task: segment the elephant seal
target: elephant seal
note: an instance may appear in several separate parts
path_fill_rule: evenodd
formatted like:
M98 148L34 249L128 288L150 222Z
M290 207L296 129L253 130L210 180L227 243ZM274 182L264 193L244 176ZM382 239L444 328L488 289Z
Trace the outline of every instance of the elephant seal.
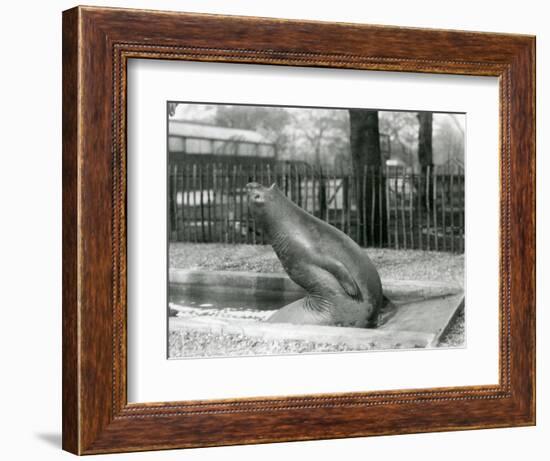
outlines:
M308 213L288 199L274 184L268 188L256 183L250 183L246 185L249 202L249 210L258 225L266 234L284 269L292 280L306 291L307 296L281 308L268 318L267 322L362 327L377 327L380 309L386 301L383 295L380 277L375 267L364 251L351 238L341 231Z

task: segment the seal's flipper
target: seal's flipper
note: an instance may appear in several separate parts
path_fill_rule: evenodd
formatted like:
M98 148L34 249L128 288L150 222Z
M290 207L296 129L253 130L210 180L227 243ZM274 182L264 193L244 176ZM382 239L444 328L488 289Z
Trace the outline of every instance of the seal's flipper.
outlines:
M309 303L306 302L306 298L302 298L279 309L270 316L266 321L270 323L283 323L304 324L327 325L331 325L331 317L329 311L321 310L311 309Z
M356 281L345 265L336 260L326 259L321 258L322 260L319 265L333 275L338 281L348 296L359 302L363 302L363 297L360 289Z
M388 320L392 318L397 312L397 306L384 294L381 301L380 306L376 315L378 324L384 324L388 322Z

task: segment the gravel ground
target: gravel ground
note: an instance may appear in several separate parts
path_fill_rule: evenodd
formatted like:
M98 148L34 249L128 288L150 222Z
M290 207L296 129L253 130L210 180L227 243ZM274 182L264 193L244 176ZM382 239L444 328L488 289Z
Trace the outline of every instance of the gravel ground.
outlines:
M182 357L200 357L231 356L270 355L331 352L338 352L368 350L375 348L374 343L366 344L360 347L350 347L345 344L317 343L308 341L292 340L264 340L239 334L208 334L187 330L170 331L169 338L169 354L171 358Z
M457 314L446 333L441 337L438 346L441 347L461 347L465 344L464 340L465 332L465 310L461 309Z
M267 245L238 245L171 243L169 255L170 267L189 269L237 271L248 271L266 273L285 272L271 247ZM376 249L372 248L365 251L377 268L382 278L417 280L433 280L463 284L464 270L464 256L441 252L414 250L404 250Z
M170 331L169 338L169 357L190 357L282 354L312 352L339 352L353 350L344 344L324 344L292 340L266 341L233 334L207 334L186 330ZM170 267L201 270L247 271L264 273L285 272L270 246L253 245L198 244L180 243L171 243L169 254ZM367 249L366 252L378 269L382 278L410 280L433 280L463 285L464 271L464 256L446 253L411 250ZM440 347L460 347L464 345L464 309L458 314L439 343ZM368 344L359 350L367 350L375 348L375 344Z

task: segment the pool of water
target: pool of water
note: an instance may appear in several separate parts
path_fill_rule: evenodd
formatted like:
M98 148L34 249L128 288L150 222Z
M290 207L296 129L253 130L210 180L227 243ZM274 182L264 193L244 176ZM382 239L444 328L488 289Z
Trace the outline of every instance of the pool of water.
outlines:
M194 285L190 284L171 284L169 292L169 316L185 315L214 317L265 320L276 310L290 303L303 297L303 293L294 291L274 290L255 290L238 287ZM379 319L379 326L383 325L396 313L395 304L388 304L382 309Z
M252 310L259 311L272 311L303 297L302 293L294 292L260 290L249 290L240 288L224 287L214 287L190 285L185 285L171 285L169 289L169 303L180 306L198 309L216 309L223 310L227 309L248 311Z

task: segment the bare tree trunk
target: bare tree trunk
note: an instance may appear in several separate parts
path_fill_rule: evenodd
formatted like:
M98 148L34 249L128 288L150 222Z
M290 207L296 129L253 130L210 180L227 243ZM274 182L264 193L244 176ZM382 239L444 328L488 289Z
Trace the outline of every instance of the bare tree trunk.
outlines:
M419 112L417 116L419 121L418 152L418 158L421 170L421 196L423 205L427 211L432 210L433 200L433 157L432 144L433 116L431 112Z
M358 109L349 109L350 121L350 144L352 160L354 171L359 177L357 195L357 210L359 223L366 226L374 222L374 226L365 233L360 232L360 245L382 246L386 243L387 225L385 183L384 171L380 147L378 111ZM364 241L364 234L372 236L368 243ZM364 177L365 169L369 173Z

